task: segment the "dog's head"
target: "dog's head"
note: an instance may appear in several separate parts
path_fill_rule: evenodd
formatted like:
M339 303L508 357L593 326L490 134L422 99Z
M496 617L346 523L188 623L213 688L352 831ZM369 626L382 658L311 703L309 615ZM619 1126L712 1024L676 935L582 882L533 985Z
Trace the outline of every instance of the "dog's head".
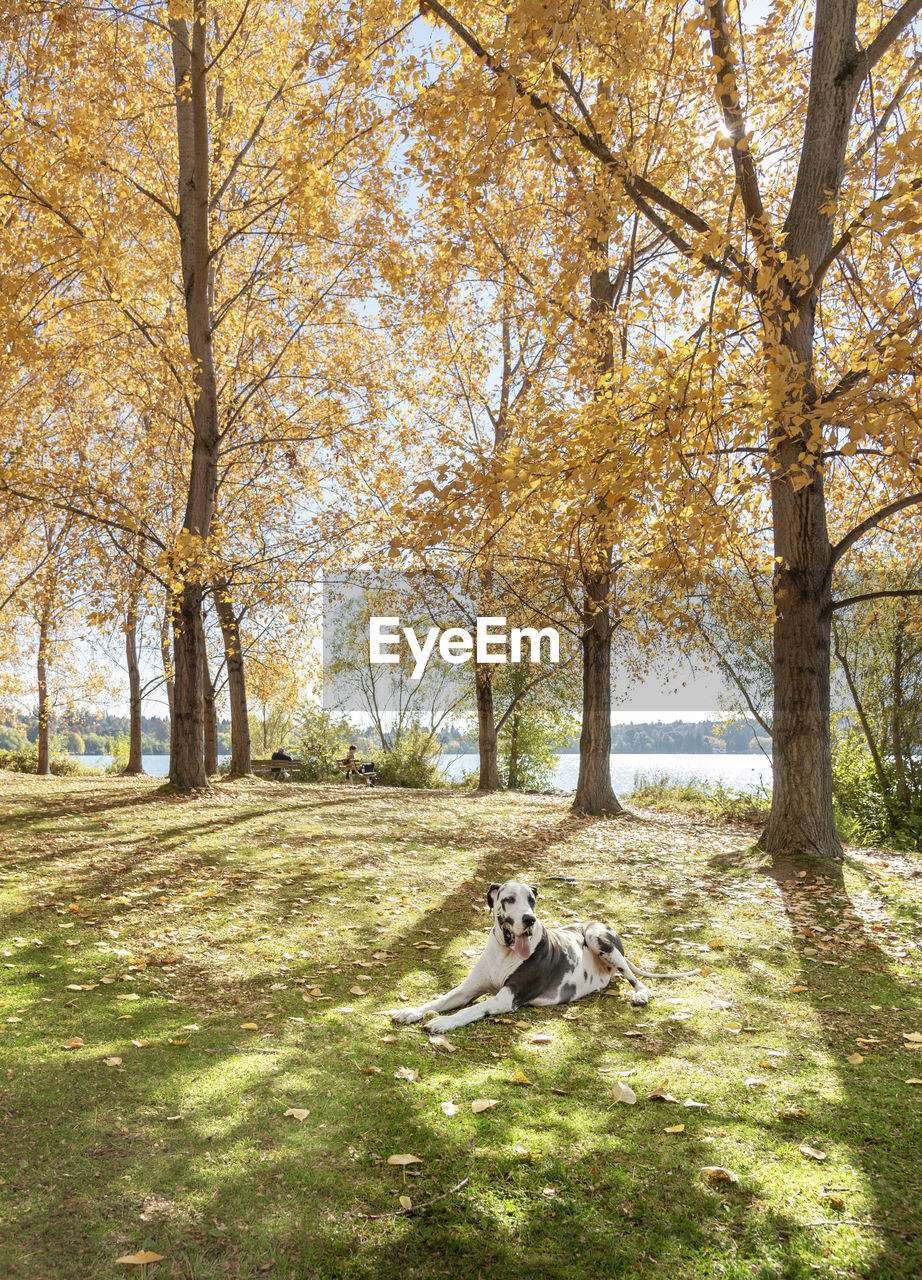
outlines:
M529 957L540 939L541 928L534 911L538 889L512 879L501 884L493 883L487 893L487 902L494 915L494 931L502 943L523 959Z

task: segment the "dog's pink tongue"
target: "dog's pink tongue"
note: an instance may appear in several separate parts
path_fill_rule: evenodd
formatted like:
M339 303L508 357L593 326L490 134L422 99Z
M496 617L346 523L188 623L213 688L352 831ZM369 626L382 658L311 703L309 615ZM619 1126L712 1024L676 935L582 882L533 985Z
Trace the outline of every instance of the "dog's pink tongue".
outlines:
M531 941L529 937L525 935L516 935L514 943L514 950L517 955L524 959L529 958L531 953Z

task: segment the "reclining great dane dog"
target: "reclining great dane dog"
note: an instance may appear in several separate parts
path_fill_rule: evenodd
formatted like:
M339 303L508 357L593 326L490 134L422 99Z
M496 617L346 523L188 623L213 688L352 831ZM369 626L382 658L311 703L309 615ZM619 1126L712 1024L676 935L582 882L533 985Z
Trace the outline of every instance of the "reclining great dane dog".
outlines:
M511 879L502 884L491 884L486 900L495 917L486 948L469 975L459 986L423 1005L392 1011L391 1018L399 1024L419 1023L427 1014L456 1010L452 1015L435 1017L424 1029L430 1033L442 1033L481 1019L510 1012L524 1005L546 1006L574 1001L606 988L614 974L625 978L633 989L630 999L634 1005L646 1005L651 995L639 978L665 979L691 976L696 970L671 974L646 973L626 959L620 937L603 923L575 923L559 928L545 928L534 915L537 888ZM489 998L478 1004L470 1003L488 992Z

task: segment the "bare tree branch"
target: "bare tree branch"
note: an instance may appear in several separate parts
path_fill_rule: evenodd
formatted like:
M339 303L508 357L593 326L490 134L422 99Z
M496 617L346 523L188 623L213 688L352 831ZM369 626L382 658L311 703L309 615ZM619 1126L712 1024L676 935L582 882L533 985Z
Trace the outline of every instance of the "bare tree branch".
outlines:
M899 10L887 21L866 49L858 52L856 70L862 77L868 74L915 18L922 10L922 0L906 0Z
M922 68L922 54L918 54L913 60L909 70L877 122L871 134L846 163L846 172L850 171L864 156L867 152L881 136Z
M922 588L905 588L882 590L865 593L835 601L830 606L830 611L832 612L864 602L887 598L905 598L922 596Z
M693 246L657 212L655 206L674 217L695 233L707 237L712 236L712 229L705 219L642 176L630 173L627 165L616 156L594 128L590 134L566 118L546 100L525 85L522 80L488 52L471 31L437 0L426 0L426 9L434 14L460 38L494 75L506 77L519 96L527 100L538 112L548 116L560 130L579 143L584 150L602 162L617 179L630 199L670 241L685 256L742 283L752 293L755 289L754 275L750 265L736 248L729 247L727 252L732 264L732 271L725 263ZM571 80L556 63L551 65L552 72L583 116L586 109Z
M912 506L922 504L922 493L916 493L897 500L881 508L859 524L831 548L828 571L830 575L835 565L863 536L877 527L888 518Z

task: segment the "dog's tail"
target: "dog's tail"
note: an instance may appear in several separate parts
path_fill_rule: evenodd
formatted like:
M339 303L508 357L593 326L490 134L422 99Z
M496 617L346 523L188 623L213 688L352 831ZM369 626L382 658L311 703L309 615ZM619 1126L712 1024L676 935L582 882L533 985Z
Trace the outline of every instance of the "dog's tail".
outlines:
M664 979L677 979L686 978L697 975L701 972L700 968L690 970L681 972L669 973L656 973L644 971L637 967L624 955L624 960L634 975L637 977L661 980Z

